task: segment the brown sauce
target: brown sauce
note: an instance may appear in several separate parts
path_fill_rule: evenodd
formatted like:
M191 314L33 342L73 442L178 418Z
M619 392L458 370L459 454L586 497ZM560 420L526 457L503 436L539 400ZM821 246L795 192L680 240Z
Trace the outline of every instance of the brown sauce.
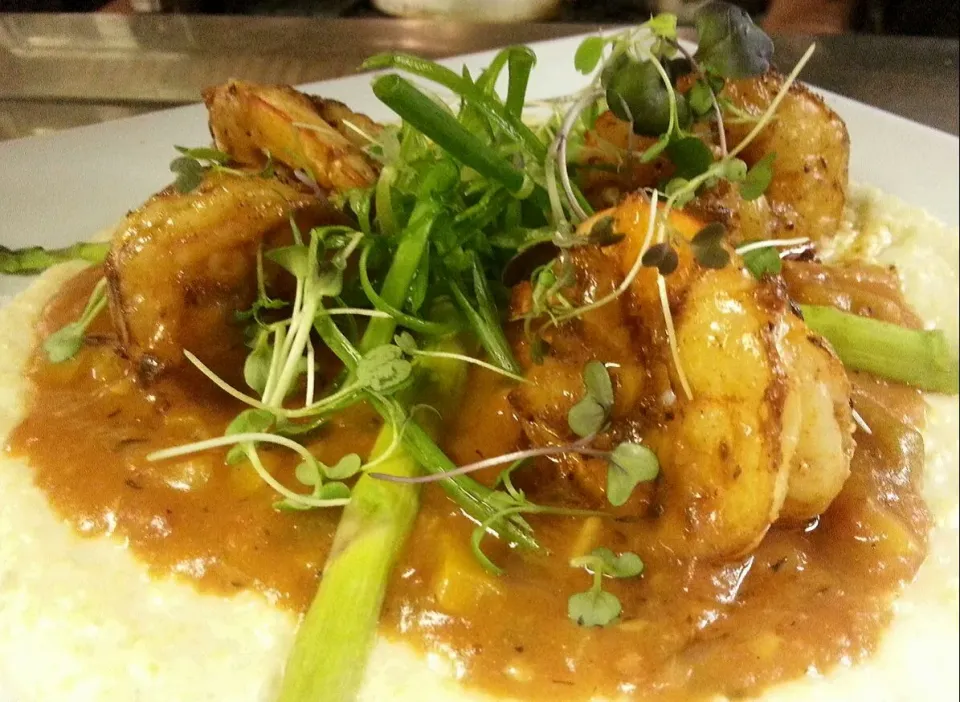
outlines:
M854 402L874 434L858 431L852 476L829 510L816 522L794 529L774 528L752 555L730 563L681 562L647 543L642 522L592 519L531 518L536 534L552 555L536 557L509 551L488 538L486 551L508 571L501 579L485 574L469 552L472 526L435 485L424 488L422 510L389 589L381 631L451 661L464 683L494 693L529 699L580 699L623 691L643 699L674 700L752 694L775 682L861 660L873 650L889 619L891 600L916 571L925 556L928 517L918 489L923 465L923 404L917 391L856 375ZM153 450L218 435L241 408L201 377L184 374L142 387L109 343L111 331L104 316L95 332L104 342L87 345L73 361L51 366L38 352L27 370L34 389L29 414L11 436L6 451L29 459L36 481L57 511L83 535L121 538L156 575L186 578L202 590L230 594L250 587L293 611L303 611L313 595L340 511L328 510L294 513L272 510L276 496L246 465L224 466L224 452L216 450L173 461L149 464L144 457ZM458 464L515 449L522 433L506 399L507 385L480 371L468 377L467 401L446 428L444 447ZM639 579L604 583L624 604L621 624L603 629L580 629L565 616L568 596L588 588L589 576L568 566L569 558L601 545L641 553L647 569ZM366 408L356 408L321 429L309 447L329 463L344 453L369 449L379 421ZM98 273L91 270L68 283L43 314L39 338L77 316ZM297 490L290 456L266 450L264 460L280 481Z

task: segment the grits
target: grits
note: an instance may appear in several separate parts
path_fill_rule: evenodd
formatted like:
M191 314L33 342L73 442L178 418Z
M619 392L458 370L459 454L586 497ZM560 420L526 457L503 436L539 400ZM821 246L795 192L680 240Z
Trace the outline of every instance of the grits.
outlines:
M56 518L33 483L29 466L0 457L0 702L202 701L270 701L296 626L296 618L248 592L228 599L198 593L187 583L152 580L119 542L81 538ZM955 700L958 696L958 613L958 437L960 421L957 398L929 397L925 437L927 454L924 493L935 522L927 560L895 606L893 621L877 653L867 663L823 673L813 670L807 677L765 692L766 700ZM855 258L898 265L906 298L929 325L942 328L953 345L958 344L958 234L925 214L873 189L854 187L840 234L822 250L832 260ZM0 438L4 437L19 419L26 390L21 371L34 343L32 326L44 303L78 267L69 263L51 270L0 312ZM373 654L362 700L481 700L484 695L456 689L457 660L420 657L405 646L381 640Z

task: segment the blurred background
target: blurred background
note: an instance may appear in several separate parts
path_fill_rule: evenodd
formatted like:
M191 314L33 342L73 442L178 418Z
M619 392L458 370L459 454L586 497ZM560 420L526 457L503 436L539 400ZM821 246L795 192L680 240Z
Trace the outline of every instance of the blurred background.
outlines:
M398 48L436 58L512 44L577 34L643 21L653 13L667 10L689 25L701 0L0 0L0 140L34 135L198 101L200 89L231 77L295 84L350 74L367 55ZM774 38L778 60L789 67L816 36L820 47L803 75L810 82L955 134L958 130L958 0L737 0Z
M476 22L507 22L541 20L574 22L625 23L641 20L654 12L667 11L676 14L681 21L689 20L702 0L304 0L107 0L0 0L0 12L55 12L66 13L96 11L116 13L171 13L261 16L333 17L434 17ZM932 35L956 38L958 33L958 4L955 0L741 0L737 3L755 16L770 32L823 33L860 32L901 35Z

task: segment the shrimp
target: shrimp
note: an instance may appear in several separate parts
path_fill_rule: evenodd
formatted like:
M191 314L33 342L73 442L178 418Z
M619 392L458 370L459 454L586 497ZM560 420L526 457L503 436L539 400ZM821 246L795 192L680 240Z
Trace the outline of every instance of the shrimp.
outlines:
M333 216L325 203L277 180L257 176L210 172L196 189L183 195L169 187L126 216L115 232L105 266L108 290L109 307L122 349L146 378L181 362L186 347L214 365L232 347L243 345L234 321L234 311L249 307L256 293L256 252L261 243L289 236L290 219L293 215L307 228Z
M851 383L839 359L822 338L810 332L796 316L787 315L788 331L781 344L781 352L787 363L793 401L799 404L800 421L795 448L790 462L788 491L779 518L785 522L805 522L823 513L839 493L850 474L850 465L855 446L853 438L854 426L851 405Z
M772 179L764 195L772 215L771 234L778 237L806 237L816 241L834 234L840 222L846 200L850 143L845 123L820 97L801 84L793 83L771 121L739 155L750 166L769 154L775 154ZM772 70L762 76L728 82L722 94L734 107L756 118L766 111L783 85L784 77ZM750 121L739 121L728 115L725 130L728 143L735 146L747 136L755 125Z
M816 241L835 233L843 214L848 179L849 137L844 122L817 95L804 86L793 83L770 121L739 155L750 167L769 154L775 154L772 179L765 193L752 201L743 200L737 187L723 180L712 188L701 188L687 210L705 220L723 222L731 233L731 242L803 237ZM614 205L624 194L669 180L675 170L668 158L662 156L643 164L638 157L654 140L632 135L629 125L606 111L586 135L580 182L589 200L600 208ZM739 115L728 109L725 117L725 138L731 149L745 139L783 86L784 78L773 70L762 76L727 82L722 97ZM696 123L693 131L720 157L718 136L703 123Z
M664 278L680 363L692 392L684 394L671 353L655 269L642 269L622 296L555 329L547 339L550 351L541 366L529 365L528 383L512 391L511 400L532 445L557 444L572 440L565 414L583 391L577 377L586 361L599 360L609 364L617 398L608 426L597 439L598 447L609 448L624 440L640 441L657 453L661 473L655 483L640 487L619 513L650 520L649 537L682 557L731 558L752 550L782 515L792 521L823 510L846 480L852 448L849 426L849 386L835 359L791 311L783 284L773 280L756 281L733 253L730 264L719 270L703 269L695 260L689 247L680 245L678 269ZM574 283L565 294L578 305L588 304L614 290L633 265L646 237L649 205L645 197L632 194L619 207L600 214L614 217L614 230L626 237L619 243L598 250L583 246L571 252ZM602 461L567 458L561 464L560 476L578 485L595 502L603 495L605 467ZM670 223L687 240L703 227L699 219L675 212ZM837 441L820 440L825 425ZM816 401L805 402L803 394L817 390ZM517 355L527 360L525 347Z
M197 352L209 365L231 367L220 359L242 343L233 313L250 305L256 292L256 252L260 246L289 238L291 218L303 229L319 224L347 222L328 202L289 176L289 171L281 168L277 178L257 175L270 157L292 169L303 169L325 190L338 193L374 182L378 169L362 148L379 133L380 125L334 101L312 98L284 86L264 86L237 80L204 91L212 133L217 147L231 156L232 172L208 172L198 189L185 194L167 188L126 217L116 232L106 264L110 309L124 354L136 363L145 378L181 363L185 347Z
M225 84L207 89L202 93L209 113L210 129L217 148L225 152L238 162L251 167L263 167L268 155L292 168L304 171L321 187L329 191L340 192L371 185L376 179L378 171L376 163L362 150L379 132L380 126L365 116L353 113L341 103L307 96L287 86L261 85L233 79Z

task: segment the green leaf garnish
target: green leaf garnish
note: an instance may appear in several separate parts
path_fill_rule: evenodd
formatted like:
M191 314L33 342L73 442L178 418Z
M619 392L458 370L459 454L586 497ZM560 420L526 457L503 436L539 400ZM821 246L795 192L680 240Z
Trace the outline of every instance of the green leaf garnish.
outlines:
M748 170L746 163L742 160L738 158L732 158L723 162L723 176L729 181L735 183L740 183L746 178Z
M60 363L73 357L81 349L85 336L85 328L76 322L66 325L46 338L43 347L48 359L52 363Z
M257 334L253 348L244 361L244 380L249 387L262 394L267 384L273 351L269 342L269 335L266 331L261 329Z
M756 279L760 279L767 275L779 275L782 269L782 263L777 249L773 247L766 247L745 252L742 256L744 264Z
M332 480L343 480L351 477L357 474L361 470L362 460L358 454L352 453L344 456L333 466L322 465L323 472L327 479Z
M186 157L193 160L200 161L207 161L218 164L223 165L229 162L230 158L229 154L214 148L206 147L195 147L191 148L175 145L174 148Z
M265 253L265 257L298 278L304 278L308 276L311 266L311 258L309 249L307 245L299 244L272 249Z
M225 435L268 432L274 426L275 418L271 412L261 409L251 408L240 412L228 426L224 433ZM237 444L230 448L225 459L226 464L234 465L241 462L247 458L247 451L252 444Z
M574 57L574 66L581 74L588 74L596 68L602 58L603 50L607 42L603 37L596 36L592 36L585 39L579 46Z
M338 481L353 476L359 471L361 460L355 453L345 456L333 467L329 467L317 461L304 461L296 466L295 475L298 481L312 489L310 497L323 500L344 499L349 499L351 495L350 487L342 482L325 482L324 476L331 480ZM274 503L274 507L282 511L303 511L310 509L309 505L286 499Z
M688 103L694 114L701 117L707 115L713 108L713 96L710 87L702 80L697 80L690 89L687 95Z
M199 162L193 158L185 157L178 157L171 162L170 169L176 176L174 183L177 190L181 193L187 193L195 189L202 181L204 174L207 169Z
M692 179L707 171L713 161L713 154L708 146L698 137L691 136L672 141L666 149L668 155L676 167L675 177L687 179Z
M632 442L622 442L610 454L607 476L607 499L613 506L621 506L626 503L637 484L655 479L659 472L659 462L655 454L648 447Z
M614 232L614 218L608 215L600 218L594 223L587 237L587 243L601 247L608 246L623 240L624 235Z
M329 500L336 499L349 499L351 496L351 488L344 483L335 481L333 482L324 483L314 495L319 499Z
M295 472L295 476L300 483L313 488L322 482L322 477L317 463L304 461L297 465Z
M79 351L83 344L87 330L90 325L107 305L106 280L102 278L95 286L87 303L78 320L68 324L50 335L44 340L43 348L48 359L52 363L60 363L70 359Z
M726 233L724 225L718 222L712 222L699 231L691 240L691 245L695 257L701 266L710 269L722 269L730 262L730 254L723 246L723 239Z
M584 437L590 436L600 431L606 422L607 411L596 401L589 396L582 399L569 410L567 418L569 427L577 436Z
M634 577L643 572L644 564L637 554L628 551L616 556L610 548L600 547L593 550L590 555L602 561L604 572L616 578L625 578Z
M742 198L747 201L755 200L761 196L769 186L773 176L773 164L776 158L776 154L772 152L765 155L748 170L743 180L739 186L739 191Z
M175 145L175 149L183 156L175 158L170 165L170 169L176 176L174 185L179 192L187 193L193 190L201 183L206 172L210 170L238 175L259 175L263 177L272 177L274 170L272 156L267 152L267 161L265 166L259 174L229 168L226 164L230 162L230 155L214 148L204 147L189 148Z
M664 189L665 194L673 201L676 207L682 207L689 203L696 195L696 180L692 182L684 177L673 177L666 185ZM701 178L707 174L701 174Z
M618 598L611 593L601 590L590 590L572 595L568 601L568 615L571 620L584 627L607 626L616 620L622 612L622 606Z
M606 626L616 621L623 609L618 597L602 590L602 580L604 576L616 578L627 578L639 576L644 568L643 561L634 553L628 551L616 556L609 548L602 547L593 550L590 554L573 559L570 563L571 567L583 568L593 575L593 584L588 591L572 595L568 601L568 617L581 626Z
M606 89L606 97L609 108L620 119L631 123L635 134L658 137L668 131L670 124L670 90L664 83L659 71L651 60L639 61L628 59L618 66L609 76ZM682 97L677 93L676 97L679 108Z
M412 367L409 361L405 359L403 350L396 345L383 345L373 349L362 357L356 368L356 376L358 384L375 392L385 394L393 392L407 383L411 375Z
M608 412L614 404L614 394L612 382L608 371L604 364L598 361L591 361L584 366L583 379L588 394Z
M674 272L678 266L679 262L679 258L677 252L671 245L666 242L651 245L641 258L642 266L656 268L662 276L668 276Z
M748 13L741 8L718 0L714 0L704 5L697 11L695 22L698 34L698 48L695 57L702 67L720 76L736 79L759 75L768 70L773 53L773 44L769 37L755 24Z
M656 36L666 39L675 39L677 35L677 15L670 13L661 13L652 17L645 23L648 29Z
M569 428L580 437L585 437L598 433L604 426L614 403L613 386L606 367L598 361L591 361L585 365L583 373L583 380L586 390L585 396L569 410L567 419Z
M413 353L419 350L415 338L408 332L404 331L394 337L394 341L395 345L408 355Z

